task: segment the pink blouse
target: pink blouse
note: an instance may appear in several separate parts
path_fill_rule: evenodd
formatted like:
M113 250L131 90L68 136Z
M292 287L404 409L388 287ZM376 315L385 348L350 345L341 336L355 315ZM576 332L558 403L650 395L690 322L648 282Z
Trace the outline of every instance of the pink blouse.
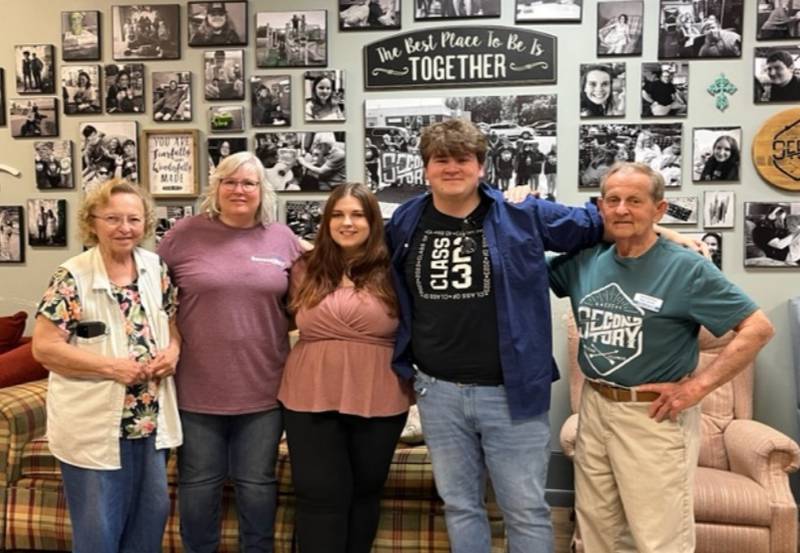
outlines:
M289 354L283 375L278 397L285 407L294 411L317 412L331 411L367 417L398 415L407 411L412 402L411 385L402 381L390 367L395 335L398 324L397 318L389 315L384 304L369 292L356 290L351 287L340 287L312 308L298 310L296 320L300 335L298 342Z

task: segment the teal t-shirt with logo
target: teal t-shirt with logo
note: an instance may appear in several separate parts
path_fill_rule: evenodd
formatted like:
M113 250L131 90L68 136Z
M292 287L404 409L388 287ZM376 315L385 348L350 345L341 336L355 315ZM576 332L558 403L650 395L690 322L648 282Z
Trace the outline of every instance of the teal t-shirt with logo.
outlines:
M569 296L580 334L579 363L587 377L627 387L654 382L674 382L693 371L698 361L697 337L701 324L718 337L730 330L758 308L739 287L731 283L708 259L660 237L644 255L634 258L619 257L613 244L604 243L576 253L549 259L550 287L558 297Z

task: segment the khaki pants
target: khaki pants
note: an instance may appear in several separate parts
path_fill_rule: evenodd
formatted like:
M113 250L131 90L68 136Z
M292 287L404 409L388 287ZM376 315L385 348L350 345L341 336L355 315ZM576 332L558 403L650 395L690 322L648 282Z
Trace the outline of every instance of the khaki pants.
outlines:
M587 383L583 386L575 459L575 479L577 520L587 553L692 553L695 548L695 537L692 489L700 442L700 408L696 406L681 413L677 422L666 420L659 423L648 417L648 402L614 402L602 396Z

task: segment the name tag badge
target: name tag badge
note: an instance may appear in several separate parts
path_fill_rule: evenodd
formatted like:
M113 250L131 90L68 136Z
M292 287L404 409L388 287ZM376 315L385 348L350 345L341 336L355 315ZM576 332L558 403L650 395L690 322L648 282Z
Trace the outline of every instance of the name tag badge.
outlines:
M270 256L263 256L251 255L251 262L262 263L267 263L278 267L282 269L286 267L286 262L282 259L278 257Z
M640 307L647 310L654 312L659 312L663 305L663 300L659 298L654 297L644 294L640 293L636 293L633 299L636 304Z

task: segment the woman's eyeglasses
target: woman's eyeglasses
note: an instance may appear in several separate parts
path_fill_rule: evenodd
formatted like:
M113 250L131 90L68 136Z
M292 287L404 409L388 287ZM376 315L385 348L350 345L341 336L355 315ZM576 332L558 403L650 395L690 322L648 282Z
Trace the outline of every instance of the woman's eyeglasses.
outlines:
M132 227L144 226L144 219L139 216L129 216L115 215L104 215L103 216L91 215L92 218L101 220L110 227L118 227L127 222Z
M246 192L253 192L259 185L259 183L253 181L247 180L224 179L220 181L220 186L228 190L235 190L237 186L241 186L242 190Z

